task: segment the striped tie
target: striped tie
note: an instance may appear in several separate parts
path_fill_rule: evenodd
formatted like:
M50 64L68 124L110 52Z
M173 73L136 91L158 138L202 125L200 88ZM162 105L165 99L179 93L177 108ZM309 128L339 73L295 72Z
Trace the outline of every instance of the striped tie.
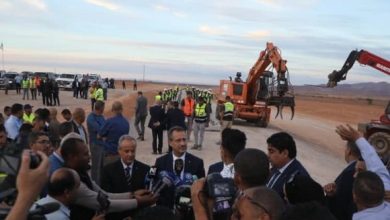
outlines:
M131 182L131 166L127 166L125 169L125 176L128 186L130 186Z

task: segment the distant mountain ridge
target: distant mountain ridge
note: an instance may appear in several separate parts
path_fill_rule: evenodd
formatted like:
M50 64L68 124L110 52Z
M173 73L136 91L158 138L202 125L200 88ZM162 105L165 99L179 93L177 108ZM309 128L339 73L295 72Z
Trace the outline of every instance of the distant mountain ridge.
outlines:
M371 82L367 83L345 84L340 84L333 88L328 88L324 85L312 85L294 86L295 94L300 95L316 95L339 96L351 96L365 98L381 98L390 99L390 83L386 82L378 82L376 83Z

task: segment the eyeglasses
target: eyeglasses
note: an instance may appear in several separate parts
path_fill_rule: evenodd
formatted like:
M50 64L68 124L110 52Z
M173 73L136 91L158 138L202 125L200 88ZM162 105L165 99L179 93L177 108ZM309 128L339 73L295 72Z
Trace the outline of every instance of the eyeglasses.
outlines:
M238 209L238 204L242 199L246 199L252 204L259 208L265 212L265 214L270 215L270 213L268 209L263 206L263 205L256 201L251 197L247 194L243 192L241 192L236 198L235 202L233 206L233 207L232 219L241 219L241 215Z
M51 144L51 141L49 140L40 140L42 141L38 141L35 143L44 144Z

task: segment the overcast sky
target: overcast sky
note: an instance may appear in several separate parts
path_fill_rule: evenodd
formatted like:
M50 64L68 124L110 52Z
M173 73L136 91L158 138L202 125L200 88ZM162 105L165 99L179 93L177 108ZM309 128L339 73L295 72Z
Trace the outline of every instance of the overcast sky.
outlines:
M335 69L340 69L351 50L364 49L374 53L386 59L390 59L390 1L386 0L242 0L207 0L169 0L163 1L139 0L0 0L0 40L4 45L5 69L9 71L47 71L61 73L98 73L109 77L132 78L142 79L144 65L147 80L158 80L218 84L220 79L226 79L239 71L245 76L257 59L260 51L264 49L267 41L273 42L282 52L283 59L288 60L288 66L292 83L297 85L326 83L328 74ZM389 81L390 77L374 69L356 64L349 73L347 83Z

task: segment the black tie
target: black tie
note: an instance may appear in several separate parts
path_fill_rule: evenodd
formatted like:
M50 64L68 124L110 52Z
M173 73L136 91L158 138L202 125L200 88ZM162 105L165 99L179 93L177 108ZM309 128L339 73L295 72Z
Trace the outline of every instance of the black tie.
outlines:
M176 159L175 161L174 168L175 173L179 178L181 175L181 173L183 169L184 163L183 159Z
M125 174L126 180L128 185L130 186L131 182L131 166L127 166L125 169Z

